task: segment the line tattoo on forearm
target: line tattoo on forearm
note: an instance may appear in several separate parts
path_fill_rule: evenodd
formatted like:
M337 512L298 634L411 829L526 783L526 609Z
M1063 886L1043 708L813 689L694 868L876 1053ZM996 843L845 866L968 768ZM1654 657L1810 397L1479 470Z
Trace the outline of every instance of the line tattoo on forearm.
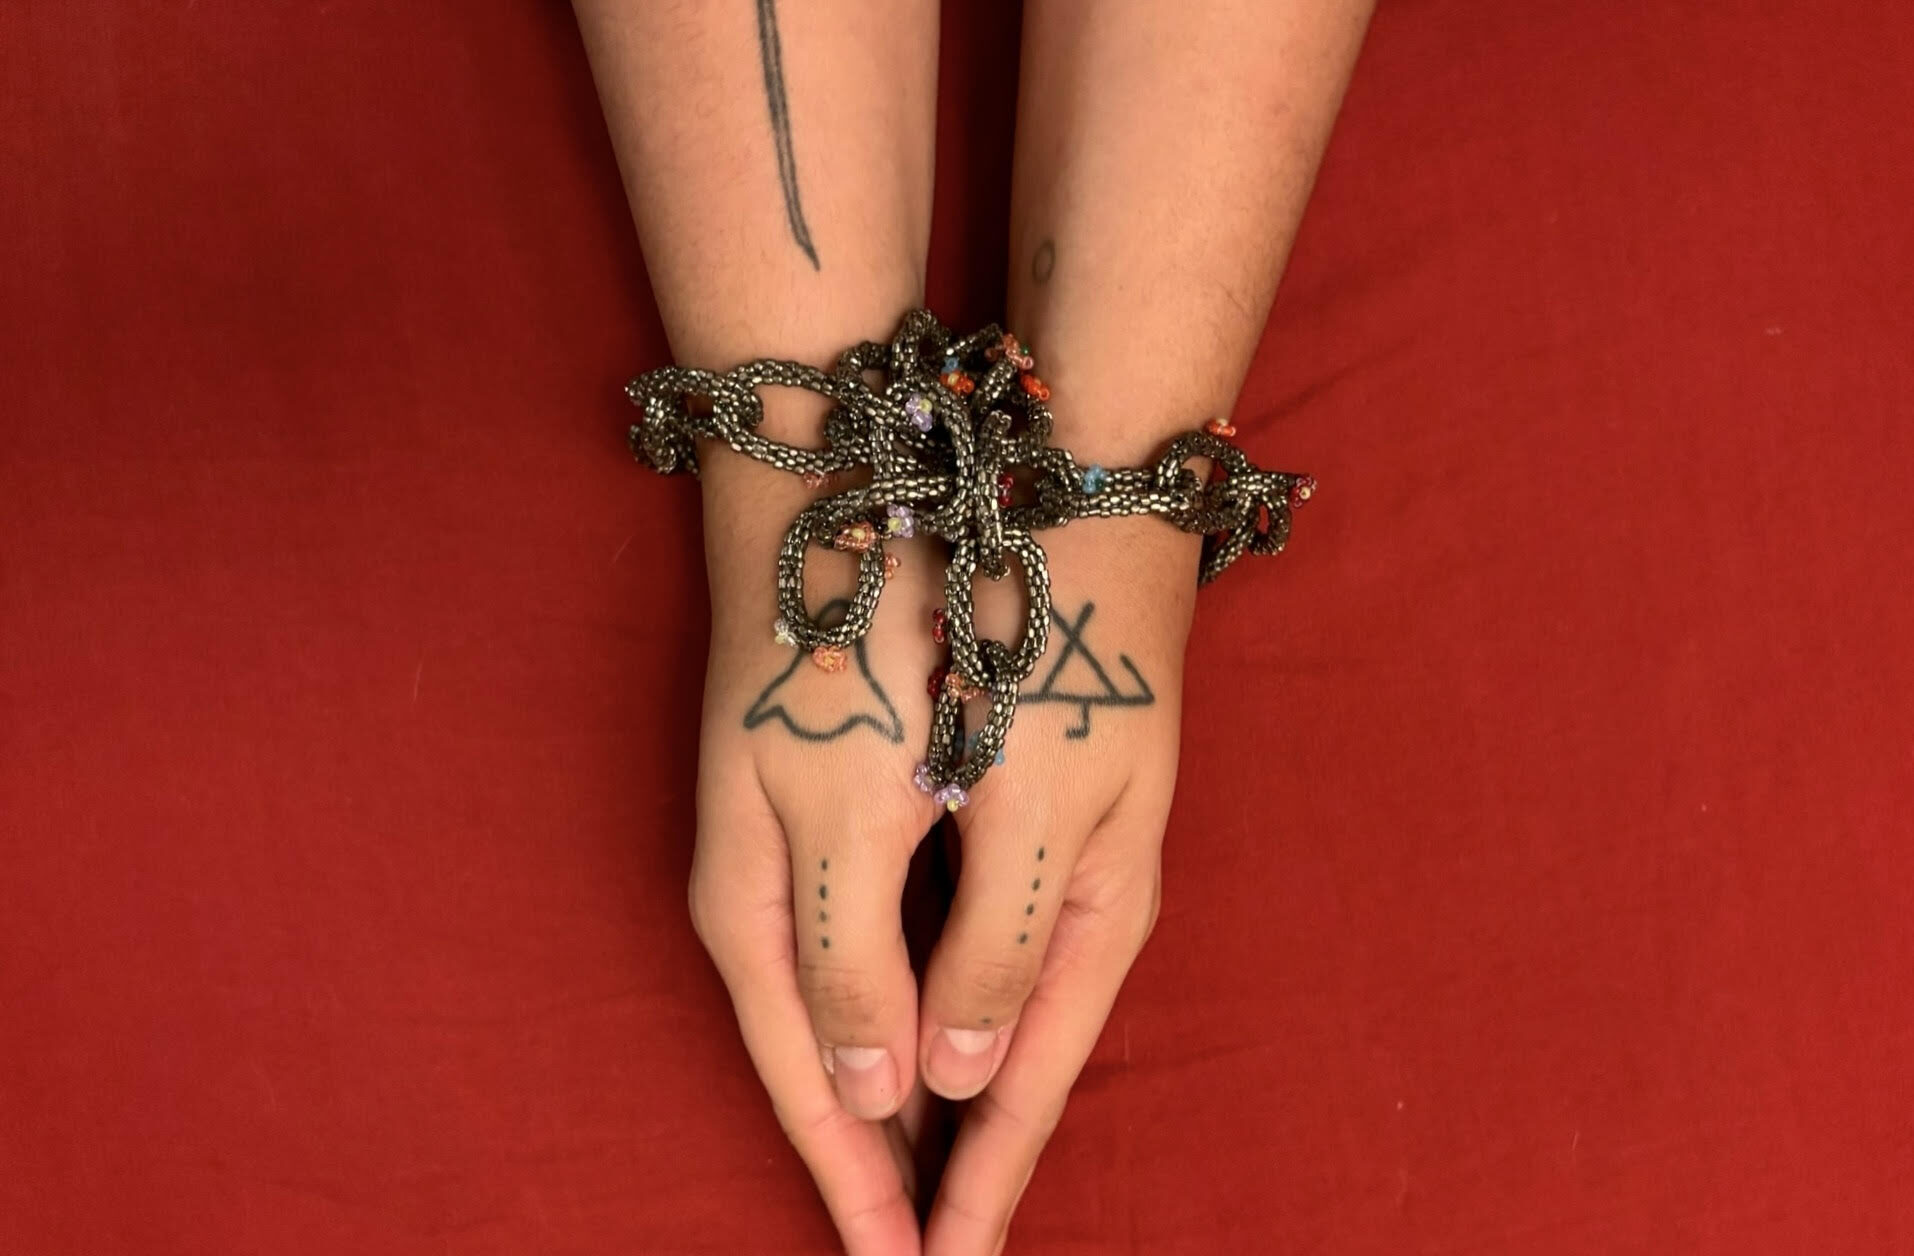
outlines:
M815 269L822 269L802 210L782 63L781 48L774 0L757 0L756 7L760 50L781 187L789 224L796 242Z
M1085 601L1074 620L1068 619L1053 605L1050 612L1054 631L1061 636L1062 648L1036 688L1019 692L1020 703L1055 703L1079 706L1079 723L1065 731L1069 739L1084 739L1090 735L1091 707L1140 707L1154 704L1154 692L1127 654L1117 655L1118 664L1128 675L1130 683L1121 687L1085 640L1087 627L1096 608L1094 602Z

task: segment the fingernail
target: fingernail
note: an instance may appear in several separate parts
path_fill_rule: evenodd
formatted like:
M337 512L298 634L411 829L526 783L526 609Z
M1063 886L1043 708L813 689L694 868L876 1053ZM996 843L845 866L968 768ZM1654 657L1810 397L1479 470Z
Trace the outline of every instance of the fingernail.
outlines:
M831 1068L840 1102L852 1114L866 1120L877 1120L889 1116L899 1101L897 1071L888 1051L882 1048L837 1046L832 1051L835 1066Z
M1003 1030L942 1027L933 1039L926 1064L927 1080L939 1094L952 1099L971 1098L988 1083L997 1063L998 1053L996 1049L1003 1035Z

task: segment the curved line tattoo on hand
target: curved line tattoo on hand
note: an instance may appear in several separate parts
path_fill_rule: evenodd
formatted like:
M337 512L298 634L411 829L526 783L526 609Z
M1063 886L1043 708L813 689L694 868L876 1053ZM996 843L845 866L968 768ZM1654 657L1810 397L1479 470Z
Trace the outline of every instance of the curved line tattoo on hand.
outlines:
M792 735L804 741L818 743L835 741L860 727L868 727L890 743L900 744L906 739L903 721L883 688L870 671L864 638L859 638L853 644L851 652L859 675L867 686L874 705L870 710L854 711L833 726L816 726L794 717L783 701L775 697L783 685L809 658L803 651L794 650L791 662L764 687L743 718L743 728L751 731L771 721L777 721ZM818 617L822 623L849 609L848 599L834 599L823 608Z
M796 166L782 63L781 48L774 0L757 0L756 10L762 65L782 191L790 227L796 242L816 270L822 269L801 207Z

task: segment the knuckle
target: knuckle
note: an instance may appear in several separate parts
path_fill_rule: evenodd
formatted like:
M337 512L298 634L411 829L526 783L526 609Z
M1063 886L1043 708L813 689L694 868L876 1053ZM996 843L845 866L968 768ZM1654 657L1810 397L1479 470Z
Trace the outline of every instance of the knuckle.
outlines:
M687 892L688 913L693 932L708 952L716 954L725 935L720 904L706 882L694 876L689 884Z
M829 1030L834 1037L854 1037L882 1026L887 1017L890 1001L881 983L872 974L859 969L807 959L799 965L799 984L806 1004L819 1028Z
M1061 1122L1067 1096L1052 1103L1045 1103L1033 1110L1019 1111L987 1088L972 1103L980 1106L983 1120L1007 1127L1021 1142L1039 1147L1048 1141Z
M1104 886L1064 905L1066 914L1073 916L1077 927L1070 931L1075 951L1086 955L1120 951L1133 957L1141 951L1153 932L1161 913L1162 893L1160 877L1153 876L1146 880Z
M1162 881L1160 876L1152 879L1147 907L1135 945L1139 953L1152 936L1160 918L1163 899Z
M1038 971L1036 959L990 957L971 959L961 968L957 988L962 998L977 1006L985 1008L1008 1008L1020 1006L1026 1001L1035 985Z

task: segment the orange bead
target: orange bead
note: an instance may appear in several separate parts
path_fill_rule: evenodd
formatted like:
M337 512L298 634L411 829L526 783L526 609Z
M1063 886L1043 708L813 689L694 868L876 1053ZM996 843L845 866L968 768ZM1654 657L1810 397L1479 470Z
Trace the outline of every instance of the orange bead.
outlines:
M1049 388L1035 374L1025 373L1020 376L1020 381L1023 391L1030 397L1040 402L1049 401L1051 394Z
M1214 436L1227 439L1237 435L1237 429L1224 418L1218 418L1208 421L1205 425L1205 431Z
M870 550L876 542L877 538L874 526L869 521L859 520L845 527L838 532L834 541L834 547L841 551L860 553Z
M847 665L846 651L841 647L825 645L814 649L811 656L814 664L827 673L838 673L844 671Z

